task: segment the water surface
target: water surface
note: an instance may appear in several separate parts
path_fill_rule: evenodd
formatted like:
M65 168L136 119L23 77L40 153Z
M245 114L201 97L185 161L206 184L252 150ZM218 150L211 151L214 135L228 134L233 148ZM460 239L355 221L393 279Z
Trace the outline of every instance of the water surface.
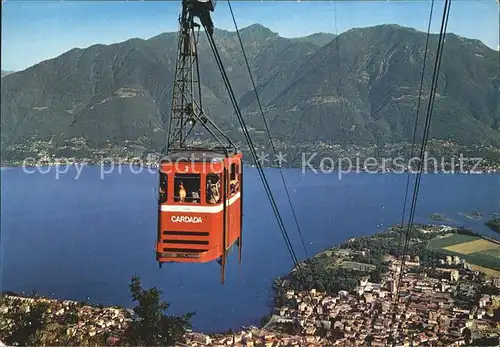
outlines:
M133 275L139 275L145 287L155 286L163 290L165 299L172 302L171 313L198 311L193 320L194 329L209 332L238 328L242 325L258 324L261 317L269 312L272 280L277 276L286 274L293 265L256 170L248 167L245 173L244 235L243 262L239 266L236 254L229 259L225 286L220 285L220 268L217 263L199 264L165 264L160 270L155 260L156 222L157 218L156 193L157 176L146 171L134 175L126 166L120 174L117 169L100 180L101 167L85 167L77 180L74 168L55 180L54 168L47 174L26 174L19 168L2 170L1 238L2 256L2 289L23 292L34 290L46 295L77 300L89 299L93 302L112 305L116 304L132 307L128 290L129 281ZM285 169L284 174L309 255L340 243L349 237L372 234L400 222L407 176L403 174L348 174L339 179L337 174L316 175L309 171L304 174L298 169ZM429 223L429 214L438 213L454 221L454 225L465 226L493 237L499 236L484 226L484 221L500 210L500 174L462 175L440 175L423 175L416 214L416 222ZM304 259L304 253L277 169L267 169L266 173L298 257ZM470 213L475 210L483 211L485 219L476 221L461 216L460 212Z

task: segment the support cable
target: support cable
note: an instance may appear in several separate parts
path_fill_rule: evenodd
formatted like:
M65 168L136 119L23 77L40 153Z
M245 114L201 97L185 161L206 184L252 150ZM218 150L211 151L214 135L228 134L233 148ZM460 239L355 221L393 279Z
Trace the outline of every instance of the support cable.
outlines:
M297 258L292 246L282 219L277 208L277 206L264 173L260 162L257 157L253 143L250 137L244 120L241 115L241 113L232 89L226 74L218 51L213 40L213 37L207 33L208 40L216 59L216 62L222 75L222 77L234 108L239 122L253 158L257 166L259 175L263 183L268 197L281 230L294 264L298 263Z
M224 68L222 61L212 36L207 31L207 38L214 54L215 58L235 111L237 117L255 163L260 177L271 205L280 229L295 267L297 268L297 271L305 283L305 276L300 265L292 245L274 198L264 173L260 162L255 151L255 147L250 136L244 120L242 116L233 91ZM315 312L319 320L322 320L316 309ZM312 302L313 298L309 291L307 292Z
M230 0L227 1L232 18L238 38L243 54L249 76L251 80L252 85L258 105L266 130L267 134L269 138L273 153L277 158L277 153L268 124L268 123L264 114L262 105L257 91L255 82L251 71L246 53L243 44L231 5ZM305 255L307 260L309 260L309 256L306 248L302 232L300 227L298 221L295 210L293 206L288 188L284 178L283 171L280 164L278 168L280 173L281 178L284 186L287 197L292 213L294 221L298 231Z
M405 244L401 261L401 266L397 288L398 288L396 298L398 298L400 285L403 277L406 255L408 248L411 230L413 226L418 194L420 186L422 170L422 164L428 140L433 108L435 99L438 78L440 69L445 38L451 3L451 0L445 0L445 2L437 50L429 98L429 102L427 108L427 113L422 141L420 151L420 159L418 163L418 170L413 193L412 204L410 210L410 215L405 237Z
M418 101L413 132L410 159L414 156L416 141L416 135L418 127L418 123L422 98L423 84L425 76L428 47L430 32L432 21L433 12L434 4L434 0L432 0L431 5L425 45L424 51L423 64L421 75L419 92ZM401 242L402 244L403 235L404 221L406 214L407 203L408 197L411 172L410 168L408 168L407 180L406 184L405 195L402 214L400 229L401 234L399 238L397 260L400 260Z

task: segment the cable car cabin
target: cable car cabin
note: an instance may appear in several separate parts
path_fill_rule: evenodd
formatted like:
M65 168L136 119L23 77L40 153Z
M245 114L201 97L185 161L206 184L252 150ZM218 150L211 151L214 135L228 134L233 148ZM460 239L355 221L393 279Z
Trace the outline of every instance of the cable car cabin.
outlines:
M239 252L239 260L241 261L242 199L242 154L233 152L226 154L222 151L197 150L176 152L161 161L160 165L158 234L156 250L156 257L160 267L164 262L184 262L203 263L217 260L222 267L222 283L224 283L224 275L227 255L231 253L234 245L238 246Z

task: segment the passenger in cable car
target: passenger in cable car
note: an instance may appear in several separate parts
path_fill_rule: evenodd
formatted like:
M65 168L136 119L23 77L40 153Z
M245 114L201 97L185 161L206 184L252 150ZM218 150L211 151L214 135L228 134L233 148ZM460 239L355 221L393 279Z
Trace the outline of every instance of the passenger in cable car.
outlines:
M207 202L210 204L215 204L219 202L220 200L220 182L217 175L208 175L207 178Z
M159 198L160 202L165 202L166 198L166 189L162 186L160 186L159 189Z
M200 190L197 191L199 192L192 192L191 194L193 204L194 203L199 203L200 201Z
M179 184L179 202L184 202L186 197L186 191L184 187L182 180Z
M191 203L200 203L201 190L200 183L200 174L183 174L175 174L174 181L174 185L176 188L176 193L174 196L174 202Z
M162 181L159 187L159 193L162 195L166 194L166 183Z
M233 194L237 192L239 188L239 182L237 178L234 179L229 182L230 186L230 190L231 194Z

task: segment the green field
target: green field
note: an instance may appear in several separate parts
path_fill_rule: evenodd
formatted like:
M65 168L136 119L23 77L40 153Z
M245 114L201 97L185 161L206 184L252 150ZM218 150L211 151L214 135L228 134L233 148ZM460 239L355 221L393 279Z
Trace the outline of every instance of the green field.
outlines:
M459 234L451 234L451 235L439 238L436 238L429 241L428 246L431 249L439 251L452 256L458 256L463 259L468 263L495 270L500 270L500 245L491 244L491 249L478 250L477 252L465 252L469 254L460 253L460 245L463 244L474 241L478 241L482 240L484 243L488 242L478 237ZM459 247L454 247L456 251L451 251L445 247L456 246ZM463 249L466 249L465 244Z
M349 269L366 271L370 271L376 268L376 266L369 264L362 263L350 261L344 261L338 266L340 267Z
M446 247L451 246L462 243L473 241L481 239L479 237L461 234L447 234L446 236L440 237L435 238L429 241L429 248L437 250Z
M497 249L489 249L491 250L486 250L481 253L487 255L495 259L499 259L500 261L500 251Z

